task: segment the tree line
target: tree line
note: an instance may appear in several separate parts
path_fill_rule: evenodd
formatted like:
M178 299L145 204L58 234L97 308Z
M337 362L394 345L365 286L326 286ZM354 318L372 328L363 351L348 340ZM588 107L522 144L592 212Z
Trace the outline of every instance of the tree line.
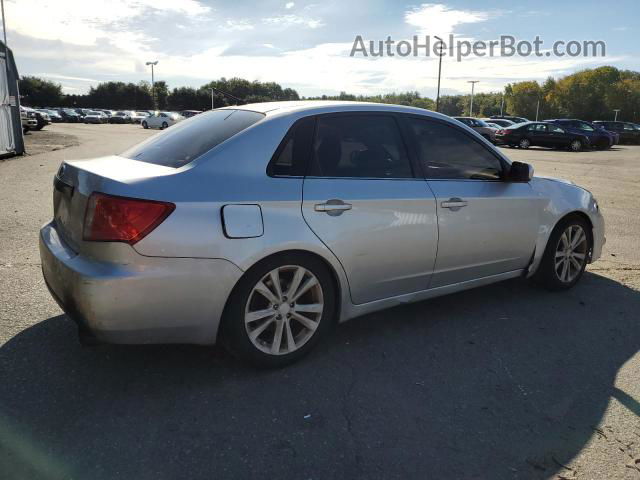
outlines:
M474 95L472 115L486 117L503 113L535 119L537 111L539 119L565 117L589 120L604 120L613 119L615 109L620 109L618 120L640 122L640 72L619 69L609 66L587 69L556 79L550 77L542 83L535 81L514 82L507 85L502 92L480 93ZM242 103L251 103L302 99L294 89L284 88L274 82L249 81L241 78L221 79L210 82L198 88L188 87L177 87L170 90L165 80L156 82L154 92L148 82L142 81L138 83L105 82L91 88L86 95L65 95L60 85L40 78L27 76L20 80L21 103L28 106L53 107L133 109L153 109L155 92L155 108L163 110L205 110L215 108ZM307 97L306 99L344 100L399 104L434 110L435 101L414 91L370 96L349 94L345 92L332 96ZM440 98L439 112L457 117L469 115L470 95L445 95Z

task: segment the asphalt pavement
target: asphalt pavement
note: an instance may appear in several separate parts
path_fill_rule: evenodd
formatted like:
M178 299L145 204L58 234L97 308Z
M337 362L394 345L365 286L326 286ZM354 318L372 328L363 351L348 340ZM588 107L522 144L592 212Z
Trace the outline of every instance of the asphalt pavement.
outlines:
M256 478L309 479L640 479L640 147L617 147L610 151L577 153L542 150L503 150L514 159L532 162L538 173L569 178L595 192L607 223L607 241L602 260L590 266L581 283L569 292L549 293L519 279L364 316L338 326L328 340L302 362L282 370L256 371L242 366L220 349L189 346L80 346L75 328L51 299L41 277L37 243L39 227L51 218L52 178L61 161L117 153L154 133L133 125L86 125L60 124L47 127L51 140L27 138L27 147L51 143L56 149L0 162L0 479L235 479Z

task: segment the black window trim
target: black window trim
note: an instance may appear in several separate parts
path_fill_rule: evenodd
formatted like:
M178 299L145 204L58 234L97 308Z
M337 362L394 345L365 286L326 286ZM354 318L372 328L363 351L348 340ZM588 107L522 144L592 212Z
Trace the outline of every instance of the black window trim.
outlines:
M419 161L418 162L423 179L429 182L436 181L488 182L497 182L501 183L507 181L508 172L510 168L510 164L494 151L486 146L478 139L464 129L457 125L453 122L429 116L410 113L401 113L400 119L404 129L409 137L413 155L418 161L418 150L417 141L407 121L411 117L419 120L435 122L449 127L455 129L479 145L496 158L500 163L502 167L501 177L495 180L487 179L433 178L428 177L426 173L422 168Z
M304 178L308 169L309 163L307 160L312 153L312 144L308 146L308 154L305 158L297 160L302 163L301 171L305 173L298 175L276 174L273 172L275 164L282 152L286 147L290 139L296 134L298 126L305 121L313 121L313 127L312 139L315 138L315 133L317 120L315 115L307 115L296 120L289 128L278 145L270 160L267 165L266 170L267 176L274 178L292 178L297 179ZM294 155L292 162L296 163L296 157Z

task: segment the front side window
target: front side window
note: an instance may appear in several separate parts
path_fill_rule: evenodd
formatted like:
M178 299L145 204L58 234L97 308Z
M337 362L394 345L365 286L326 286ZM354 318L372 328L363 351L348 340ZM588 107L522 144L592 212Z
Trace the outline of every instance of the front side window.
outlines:
M549 128L551 132L555 133L559 133L563 134L565 133L563 129L559 127L555 126L549 125Z
M310 175L323 177L408 178L413 177L412 169L395 119L391 116L377 115L343 115L338 116L322 116L318 118L315 138L313 143L314 159Z
M587 123L583 122L575 122L575 123L577 127L578 128L584 131L595 131L593 127Z
M499 180L502 176L502 165L499 159L484 146L463 132L451 126L436 121L408 118L409 126L415 137L417 149L418 158L428 178L435 179Z

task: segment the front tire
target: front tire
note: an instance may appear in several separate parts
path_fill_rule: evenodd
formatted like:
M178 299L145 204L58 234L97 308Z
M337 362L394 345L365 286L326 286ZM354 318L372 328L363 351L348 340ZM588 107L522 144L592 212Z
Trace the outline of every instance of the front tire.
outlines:
M145 121L142 122L142 126L144 129L148 129L149 128L147 122Z
M223 316L222 341L230 352L242 360L258 367L269 368L282 367L298 360L309 352L329 331L334 322L336 289L330 273L321 260L302 253L287 253L268 258L252 267L239 282L230 296Z
M167 122L163 122L162 125L162 129L164 129L168 128L169 124L168 126Z
M584 219L578 216L571 216L557 224L550 237L544 255L534 278L539 283L546 288L553 291L570 289L579 281L583 274L591 254L593 241L590 227Z

